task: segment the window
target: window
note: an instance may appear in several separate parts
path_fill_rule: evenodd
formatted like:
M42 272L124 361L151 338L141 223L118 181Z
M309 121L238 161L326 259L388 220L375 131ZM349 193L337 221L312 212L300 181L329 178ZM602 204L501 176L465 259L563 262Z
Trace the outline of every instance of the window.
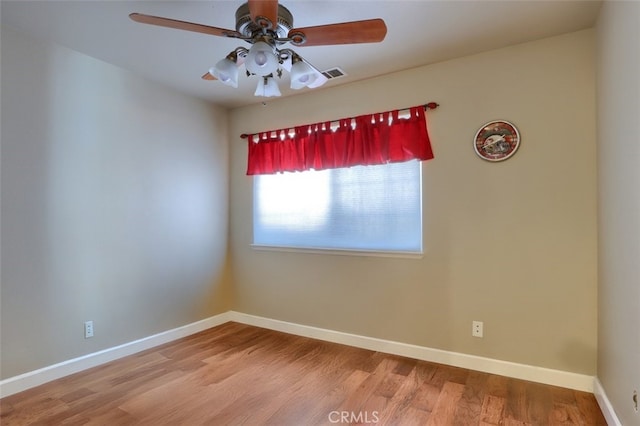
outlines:
M387 252L422 253L422 229L421 162L414 160L407 162L334 169L265 175L255 175L254 180L254 244L260 246Z

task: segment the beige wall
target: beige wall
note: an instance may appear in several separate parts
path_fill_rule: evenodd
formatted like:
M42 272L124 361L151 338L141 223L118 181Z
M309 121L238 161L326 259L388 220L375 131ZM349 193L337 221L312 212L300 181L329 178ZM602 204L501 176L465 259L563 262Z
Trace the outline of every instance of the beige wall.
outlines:
M231 191L231 260L234 273L234 310L303 324L430 347L585 374L596 374L596 287L597 271L594 31L588 30L405 71L335 88L325 88L290 98L269 101L266 107L258 105L236 109L230 112ZM416 105L430 101L440 102L441 107L427 114L436 159L424 163L424 258L408 259L272 252L252 250L252 179L246 176L246 143L239 134ZM488 163L476 157L472 147L473 136L482 123L501 118L516 123L522 135L522 148L504 163ZM485 321L484 339L471 337L471 320Z
M597 25L597 59L599 206L599 284L598 377L622 425L640 424L640 414L633 409L632 395L634 390L640 391L640 127L640 2L606 2L603 6Z
M1 378L6 378L191 323L229 309L226 269L228 192L227 112L165 89L120 69L66 49L29 40L2 27L2 169ZM83 339L83 322L94 320L95 338Z

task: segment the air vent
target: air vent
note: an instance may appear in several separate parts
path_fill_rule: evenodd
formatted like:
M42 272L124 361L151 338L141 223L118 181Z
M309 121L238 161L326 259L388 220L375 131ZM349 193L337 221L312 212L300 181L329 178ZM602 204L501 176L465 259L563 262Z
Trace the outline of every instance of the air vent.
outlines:
M333 79L343 77L347 75L343 70L337 67L330 69L323 72L321 73L328 79Z

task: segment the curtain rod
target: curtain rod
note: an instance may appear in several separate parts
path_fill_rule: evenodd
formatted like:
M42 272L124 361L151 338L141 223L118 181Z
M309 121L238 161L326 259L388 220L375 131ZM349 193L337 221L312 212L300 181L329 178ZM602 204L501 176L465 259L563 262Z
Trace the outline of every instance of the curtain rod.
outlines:
M439 104L435 102L430 102L423 105L422 105L425 110L430 109L435 109L439 107ZM241 138L246 139L251 135L249 134L244 133L240 135ZM341 120L329 120L330 124L331 123L339 122ZM397 110L402 111L410 109L411 107L407 108L403 108Z

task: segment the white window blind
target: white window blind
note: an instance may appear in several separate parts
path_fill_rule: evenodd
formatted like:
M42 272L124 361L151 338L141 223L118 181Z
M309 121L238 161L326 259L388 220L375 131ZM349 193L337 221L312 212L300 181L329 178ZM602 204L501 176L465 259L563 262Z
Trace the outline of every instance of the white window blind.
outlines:
M422 253L422 218L421 163L417 161L390 164L268 175L258 175L254 177L254 244L260 246L367 251Z

